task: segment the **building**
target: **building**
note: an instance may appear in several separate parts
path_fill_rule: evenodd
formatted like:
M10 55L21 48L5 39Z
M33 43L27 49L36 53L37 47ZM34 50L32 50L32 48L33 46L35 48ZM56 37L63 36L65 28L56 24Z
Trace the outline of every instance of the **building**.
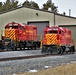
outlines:
M25 7L21 6L23 7L18 7L14 9L8 10L10 11L1 12L0 15L0 33L3 29L4 31L4 27L7 23L12 22L24 23L28 24L32 24L37 25L38 29L38 34L43 35L43 31L45 27L49 25L52 26L57 25L66 27L72 30L73 39L75 39L76 37L76 32L75 34L76 30L75 28L76 26L76 18L75 17L65 16L61 14L56 14L50 11L45 11L38 9L31 8L27 7Z

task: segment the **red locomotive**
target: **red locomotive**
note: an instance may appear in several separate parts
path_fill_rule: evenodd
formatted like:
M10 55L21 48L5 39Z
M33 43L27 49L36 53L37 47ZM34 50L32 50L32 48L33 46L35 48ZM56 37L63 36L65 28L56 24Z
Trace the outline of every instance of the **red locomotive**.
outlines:
M50 27L46 27L44 31L44 37L42 41L42 53L49 54L49 53L52 54L57 54L60 53L58 54L65 53L69 53L67 52L74 53L75 52L75 48L72 40L71 31L69 29L56 26L52 26Z
M33 49L40 48L41 42L40 40L38 40L37 30L37 26L33 25L19 24L20 23L11 22L13 23L8 23L5 27L4 34L4 38L0 44L0 48L2 49L11 50L9 49L16 50L18 49L16 48L20 48L20 50L23 49L27 48L30 49L28 48ZM75 48L73 43L72 40L71 31L69 29L56 26L52 26L50 27L46 27L44 31L44 37L42 41L42 50L41 52L44 53L48 54L51 53L51 54L56 53L56 54L59 53L63 53L68 52L73 53L75 52Z
M23 49L28 48L28 49L31 48L32 49L33 48L37 49L35 48L40 47L40 41L38 41L37 32L37 27L34 25L18 24L20 23L11 22L13 23L9 23L5 26L4 35L4 40L2 42L2 49L5 49L10 50L8 49L16 50L18 48L22 49L23 47Z

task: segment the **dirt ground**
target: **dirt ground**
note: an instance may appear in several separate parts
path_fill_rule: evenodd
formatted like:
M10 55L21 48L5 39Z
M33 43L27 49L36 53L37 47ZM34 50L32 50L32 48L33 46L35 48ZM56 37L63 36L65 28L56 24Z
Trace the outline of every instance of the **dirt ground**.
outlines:
M18 74L15 75L76 75L76 64L66 64L68 65L64 65L52 68L40 71L32 73L28 73Z

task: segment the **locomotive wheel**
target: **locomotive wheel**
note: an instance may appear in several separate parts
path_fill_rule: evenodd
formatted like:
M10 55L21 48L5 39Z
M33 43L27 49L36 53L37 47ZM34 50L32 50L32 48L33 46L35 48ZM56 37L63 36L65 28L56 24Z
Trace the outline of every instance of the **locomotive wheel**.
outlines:
M47 53L50 54L59 54L59 49L55 46L51 46L53 47L48 47L47 49Z
M75 54L73 53L75 53L75 47L73 45L71 48L71 53Z
M36 46L33 48L36 49Z
M46 54L52 54L52 50L51 47L47 47L46 52Z
M42 50L41 53L44 54L63 54L64 52L62 48L62 47L57 48L56 46L42 46Z
M57 48L56 46L53 46L50 51L52 55L53 54L62 54L63 52L62 48L61 47Z
M47 47L46 46L42 46L42 51L41 52L42 54L46 54Z
M58 54L63 54L63 49L60 47L58 50Z

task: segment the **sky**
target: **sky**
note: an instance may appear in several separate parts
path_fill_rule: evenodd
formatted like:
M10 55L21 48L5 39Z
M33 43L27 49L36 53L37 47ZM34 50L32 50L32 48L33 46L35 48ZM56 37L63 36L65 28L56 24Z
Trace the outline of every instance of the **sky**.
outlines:
M68 17L69 15L69 9L70 11L70 16L75 17L76 17L76 0L52 0L52 2L56 5L54 6L58 6L58 11L61 15L64 11ZM43 4L47 2L47 0L30 0L28 1L32 1L36 2L39 6L41 8ZM27 0L16 0L20 2L18 3L22 3ZM7 0L0 0L0 2L5 2Z

